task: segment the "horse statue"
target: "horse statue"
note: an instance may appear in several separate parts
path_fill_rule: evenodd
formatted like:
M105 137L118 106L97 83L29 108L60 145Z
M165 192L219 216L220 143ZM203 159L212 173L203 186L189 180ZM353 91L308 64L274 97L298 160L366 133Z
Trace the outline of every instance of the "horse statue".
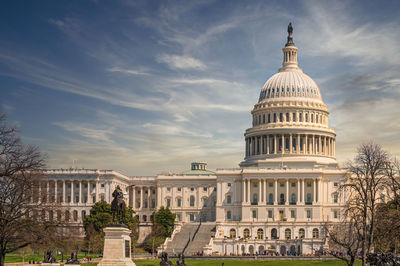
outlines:
M114 198L111 203L112 221L113 223L118 224L122 224L123 217L125 216L125 210L126 206L125 202L123 198L123 193L121 189L118 185L112 194L113 198Z
M55 263L57 262L55 258L52 253L52 250L50 249L45 253L45 257L43 262L46 263Z
M68 260L67 258L67 262L64 264L80 264L80 263L77 257L77 253L76 252L72 252L71 255L71 256Z

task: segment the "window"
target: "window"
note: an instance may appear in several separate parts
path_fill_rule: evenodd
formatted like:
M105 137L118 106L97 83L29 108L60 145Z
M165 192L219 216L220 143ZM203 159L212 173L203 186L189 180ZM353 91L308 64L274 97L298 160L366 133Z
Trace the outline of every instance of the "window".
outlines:
M258 211L254 210L252 212L252 218L256 219L257 217L257 212Z
M227 220L231 220L231 211L227 211L227 215L226 213Z
M293 193L291 195L291 204L295 204L296 202L296 195L297 194Z
M296 210L291 210L291 218L296 218L295 211Z
M280 187L284 187L284 183L280 183Z
M181 214L177 214L177 216L176 216L178 221L181 221Z
M270 123L271 119L269 118L271 118L269 113L268 115L268 123Z
M258 203L258 195L259 194L255 193L253 195L253 203L256 204Z
M101 188L104 188L105 186L105 184L103 183L101 183Z
M279 122L283 122L283 115L281 112L279 115Z
M305 236L305 231L302 227L301 229L299 229L298 235L300 236L297 236L301 239L303 239Z
M318 239L319 237L319 230L316 228L314 228L312 232L313 239Z
M338 217L338 211L336 210L334 210L333 214L335 215L333 215L336 220Z
M170 192L171 191L171 187L167 187L167 191Z
M190 214L189 217L189 218L192 223L195 219L194 214Z
M265 125L265 114L263 114L263 122Z
M73 212L73 220L76 222L78 219L78 212L79 211L75 210Z
M292 187L296 187L296 183L294 182L292 182L291 185Z
M170 207L171 203L171 200L169 199L167 199L167 207Z
M286 113L286 122L289 122L290 121L290 117L289 113Z
M272 210L268 210L268 218L273 218L273 211Z
M311 182L307 182L307 187L311 187Z
M227 186L230 187L231 187L231 183L227 183Z
M182 190L180 186L179 188L178 186L177 191L181 192L181 190Z
M190 207L194 207L195 203L195 198L192 194L190 197Z
M243 230L243 238L245 238L245 239L250 237L250 233L249 228L248 230L247 228Z
M285 239L287 240L291 239L291 230L289 229L285 229Z
M336 182L334 182L334 187L338 187L338 183Z
M277 239L278 238L277 229L275 228L274 227L271 231L271 239Z
M307 193L306 200L306 204L311 204L312 200L312 198L311 193Z
M262 230L261 228L257 230L257 238L258 240L262 240L264 237L264 233L263 228Z
M333 196L333 201L334 203L338 203L338 196L339 195L335 194Z
M191 187L190 190L193 191L194 191L194 187Z
M274 202L273 198L273 194L271 192L269 195L269 202L267 203L272 204L273 204L273 200Z
M203 198L203 207L207 207L207 198Z
M303 113L299 113L299 122L302 122L303 121L302 114Z
M276 113L274 113L273 116L273 122L275 123L277 119Z
M230 228L230 238L236 238L236 230L232 228L231 230Z
M177 207L181 207L181 198L178 198L177 201Z
M283 205L285 202L285 196L282 192L280 195L280 199L279 204Z
M84 220L86 217L86 211L84 210L82 210L81 215L82 220Z
M311 210L307 210L306 212L306 216L307 218L311 218Z
M205 185L203 188L204 193L205 192L207 192L207 187Z
M292 114L293 122L296 122L296 113L294 113Z
M273 187L273 183L271 181L269 184L269 187Z
M253 183L253 187L255 188L259 186L258 185L257 183Z
M227 204L231 204L231 196L229 195L228 194L226 200Z

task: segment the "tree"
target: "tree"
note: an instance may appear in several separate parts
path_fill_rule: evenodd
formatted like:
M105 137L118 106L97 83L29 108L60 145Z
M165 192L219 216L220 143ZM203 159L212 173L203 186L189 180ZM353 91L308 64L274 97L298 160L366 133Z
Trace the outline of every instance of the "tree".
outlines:
M386 171L386 167L389 161L388 154L378 145L371 142L361 145L358 149L357 154L353 160L347 164L349 173L345 183L341 187L347 199L345 212L345 216L348 220L356 222L362 243L361 249L362 253L362 261L363 265L367 265L367 254L370 253L373 246L376 221L376 213L378 202L379 190L384 186L387 179Z
M112 223L112 218L111 205L104 201L99 201L93 205L88 216L86 216L83 225L84 225L86 242L88 249L95 250L102 250L104 242L104 236L103 229L108 225ZM125 215L122 219L123 223L128 226L131 231L131 242L133 246L136 242L138 238L139 219L133 214L135 213L130 207L126 207Z
M176 218L176 214L172 213L169 208L165 208L162 206L158 211L153 213L152 218L153 216L153 226L157 228L157 227L161 227L161 229L160 233L165 237L170 237L173 231L174 227L174 223Z
M399 200L392 200L386 203L380 203L377 209L376 216L377 221L374 234L375 236L374 241L374 245L377 250L382 253L397 253L397 250L400 244L400 209L398 208L398 204Z
M359 253L362 243L360 236L360 232L359 224L355 221L345 221L338 223L325 225L325 228L328 233L328 238L329 248L327 251L327 253L341 260L345 261L347 265L352 266L354 263ZM343 256L346 254L348 256Z
M42 170L45 164L44 158L37 147L28 145L24 145L17 135L17 128L10 126L6 123L6 117L0 110L0 265L4 265L4 260L6 253L15 251L32 243L42 241L46 238L43 234L49 227L49 223L43 223L32 214L37 213L41 207L40 203L31 204L31 200L38 188L38 185L42 178Z

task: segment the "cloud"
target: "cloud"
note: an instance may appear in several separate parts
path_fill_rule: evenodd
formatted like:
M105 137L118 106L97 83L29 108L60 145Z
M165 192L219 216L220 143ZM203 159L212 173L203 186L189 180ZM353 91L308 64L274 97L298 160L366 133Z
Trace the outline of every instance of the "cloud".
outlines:
M114 67L107 69L107 71L112 72L118 72L133 75L150 75L150 74L144 71L132 69L125 69L118 67Z
M186 70L191 69L200 70L204 70L206 69L206 65L202 62L199 60L192 57L187 56L183 56L166 54L161 54L156 57L157 62L163 63L167 64L170 68L175 69L181 69Z

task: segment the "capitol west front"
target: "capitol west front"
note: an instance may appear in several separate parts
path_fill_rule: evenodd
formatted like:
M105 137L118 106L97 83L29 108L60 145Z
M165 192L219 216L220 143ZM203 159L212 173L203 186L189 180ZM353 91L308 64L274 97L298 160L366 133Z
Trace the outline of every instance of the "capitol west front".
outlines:
M150 217L153 212L162 206L170 208L177 216L174 234L159 248L168 252L181 253L181 238L195 230L202 232L189 247L187 252L203 252L207 254L250 254L270 252L305 254L317 251L327 245L326 235L324 231L324 223L339 221L344 200L337 190L347 172L339 168L335 156L335 132L328 124L329 111L323 101L317 84L298 67L297 57L298 49L295 45L290 31L287 43L283 49L283 64L277 73L267 80L262 88L258 101L251 112L253 126L245 131L245 156L239 168L219 169L214 172L207 170L206 162L193 162L189 171L177 174L160 174L156 176L128 176L112 170L66 169L46 170L45 181L41 186L42 191L47 190L51 196L66 207L65 211L58 211L54 218L67 221L82 232L83 218L89 213L93 203L102 200L111 202L111 193L118 184L123 189L127 205L133 208L141 221L139 243L149 234L151 228Z

